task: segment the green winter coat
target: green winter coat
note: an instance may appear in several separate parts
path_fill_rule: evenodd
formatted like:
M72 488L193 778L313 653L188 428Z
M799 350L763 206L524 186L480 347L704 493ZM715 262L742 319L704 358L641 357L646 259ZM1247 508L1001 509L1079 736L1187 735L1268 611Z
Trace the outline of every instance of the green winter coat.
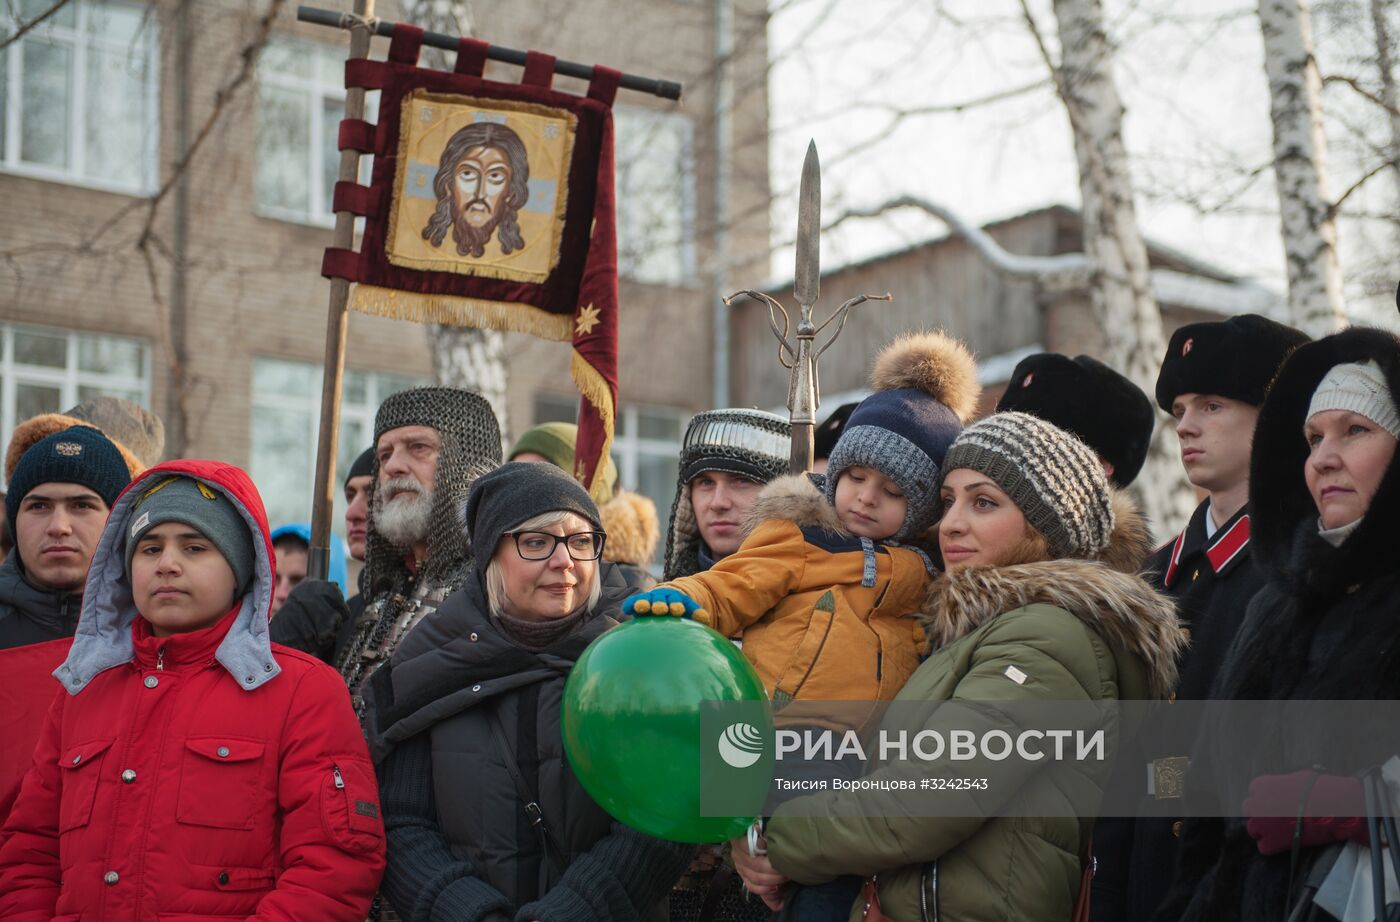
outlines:
M896 699L918 701L1111 700L1165 698L1176 680L1175 658L1186 641L1171 603L1134 574L1148 549L1140 518L1121 496L1115 499L1118 527L1104 561L1061 560L995 568L969 568L945 575L931 587L925 614L935 651L913 675ZM876 790L814 794L842 818L793 815L792 805L779 809L767 826L768 856L775 869L798 883L815 884L845 874L877 876L882 910L898 922L1067 922L1081 882L1081 852L1094 823L1093 817L1018 817L1013 806L998 811L1002 816L929 818L899 815L894 794ZM978 768L993 792L1038 803L1096 800L1107 781L1109 763L1085 763L1078 774L1038 772L1023 760L1009 759ZM962 766L911 761L878 768L871 778L961 777ZM1011 665L1025 674L1023 683L1007 677ZM852 908L852 921L861 919L861 901ZM941 729L935 710L928 728ZM810 815L813 798L803 798Z

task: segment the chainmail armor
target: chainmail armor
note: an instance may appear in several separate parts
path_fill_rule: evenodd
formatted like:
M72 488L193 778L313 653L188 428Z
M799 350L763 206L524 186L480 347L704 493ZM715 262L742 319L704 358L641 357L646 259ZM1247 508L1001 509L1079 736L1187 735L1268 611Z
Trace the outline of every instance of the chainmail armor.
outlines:
M699 572L701 567L698 557L700 537L688 489L689 482L700 474L709 471L725 471L765 483L787 472L791 442L790 422L775 414L751 409L719 409L696 414L687 426L680 457L680 472L675 499L671 510L664 561L664 579L669 580Z
M501 464L502 444L498 422L486 400L474 392L452 387L434 386L409 389L389 397L380 407L375 420L374 445L386 432L407 426L427 426L438 432L441 442L433 484L426 556L414 574L406 562L411 549L397 547L377 531L372 514L367 528L366 561L360 585L368 601L337 667L357 699L357 713L361 710L356 693L365 676L389 657L404 634L466 580L471 566L470 547L461 518L461 509L475 478ZM376 452L371 490L378 489L379 464Z

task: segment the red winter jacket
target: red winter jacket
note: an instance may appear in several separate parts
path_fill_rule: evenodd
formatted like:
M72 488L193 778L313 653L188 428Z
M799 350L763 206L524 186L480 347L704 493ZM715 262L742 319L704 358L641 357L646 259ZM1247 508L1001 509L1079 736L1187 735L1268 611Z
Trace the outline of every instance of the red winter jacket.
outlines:
M238 919L333 922L364 919L384 868L384 845L376 780L344 683L335 671L309 656L268 642L268 614L275 580L265 512L254 487L242 470L221 463L185 460L159 465L133 483L115 505L92 562L73 650L55 674L62 684L0 844L0 919L13 922L201 922ZM235 609L210 629L159 639L137 615L123 574L125 537L135 501L154 483L173 472L196 476L235 501L255 536L257 572L253 586Z

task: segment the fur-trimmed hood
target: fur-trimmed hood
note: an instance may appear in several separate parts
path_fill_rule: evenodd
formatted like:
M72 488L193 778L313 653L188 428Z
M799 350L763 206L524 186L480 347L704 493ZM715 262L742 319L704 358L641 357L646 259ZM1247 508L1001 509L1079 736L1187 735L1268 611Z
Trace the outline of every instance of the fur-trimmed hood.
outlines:
M1165 698L1177 684L1177 658L1188 642L1171 599L1153 590L1137 573L1150 548L1145 521L1126 493L1114 492L1115 528L1110 544L1099 560L1062 559L1001 567L967 567L943 575L930 586L923 616L927 635L934 649L954 642L1002 614L1037 602L1058 606L1089 624L1114 646L1139 657L1146 663L1152 697Z
M773 520L791 521L800 528L819 528L841 535L848 535L837 517L835 509L826 498L819 485L820 475L798 474L778 477L763 487L742 529L745 539L763 522Z
M613 499L599 508L603 528L607 535L603 556L607 560L646 568L651 564L659 538L659 523L654 501L641 494L619 489Z

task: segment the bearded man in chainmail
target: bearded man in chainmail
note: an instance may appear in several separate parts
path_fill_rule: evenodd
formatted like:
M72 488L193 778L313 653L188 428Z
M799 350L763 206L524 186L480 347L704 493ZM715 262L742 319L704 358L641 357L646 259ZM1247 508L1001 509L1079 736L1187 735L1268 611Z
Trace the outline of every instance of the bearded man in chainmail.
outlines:
M358 691L365 678L390 656L404 636L464 582L472 559L460 513L474 479L502 463L502 445L498 422L484 397L460 388L435 386L412 389L391 396L378 409L374 433L374 466L370 521L367 529L365 571L361 583L367 603L354 626L353 636L336 663L349 686L358 716L364 706Z
M787 472L792 430L785 418L758 410L722 409L698 413L689 423L682 444L676 497L671 510L663 575L668 580L701 572L723 557L736 551L742 542L746 520L764 484ZM669 907L670 922L766 922L771 915L760 899L748 899L733 868L723 862L719 847L701 847L690 869L672 891Z

